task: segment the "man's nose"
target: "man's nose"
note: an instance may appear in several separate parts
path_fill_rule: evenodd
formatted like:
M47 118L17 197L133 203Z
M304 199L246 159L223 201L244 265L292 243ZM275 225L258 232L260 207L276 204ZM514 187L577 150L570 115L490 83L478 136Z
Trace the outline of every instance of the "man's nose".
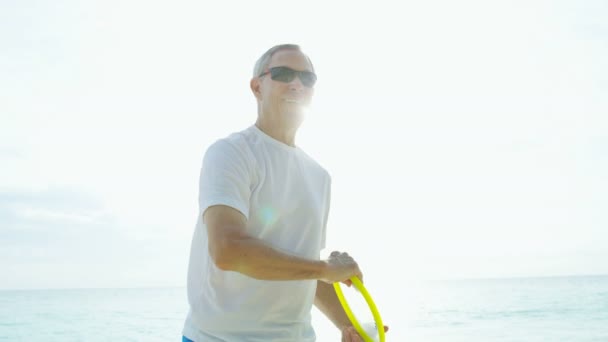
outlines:
M289 84L290 90L297 91L301 91L304 87L299 77L297 75Z

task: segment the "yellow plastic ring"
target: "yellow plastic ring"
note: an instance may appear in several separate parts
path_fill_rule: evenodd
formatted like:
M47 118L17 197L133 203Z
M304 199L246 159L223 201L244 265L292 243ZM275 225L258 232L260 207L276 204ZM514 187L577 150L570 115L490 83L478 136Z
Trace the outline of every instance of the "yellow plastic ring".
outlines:
M379 342L385 342L385 337L384 326L381 317L375 304L372 298L359 278L355 276L350 279L355 287L364 297L373 315L379 336ZM349 319L358 333L363 338L365 342L375 342L363 329L353 313L344 296L339 282L333 283L337 296Z

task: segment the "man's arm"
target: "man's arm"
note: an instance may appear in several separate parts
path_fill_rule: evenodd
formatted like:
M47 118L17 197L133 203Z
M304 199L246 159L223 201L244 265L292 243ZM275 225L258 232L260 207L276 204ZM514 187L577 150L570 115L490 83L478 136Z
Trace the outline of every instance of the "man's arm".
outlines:
M314 305L341 331L348 326L352 325L342 306L332 285L318 280L314 303Z
M248 235L246 231L247 222L245 216L236 209L222 205L208 207L204 214L204 221L207 226L207 232L209 239L209 252L215 264L222 270L235 271L257 279L268 280L293 280L316 279L331 283L348 279L354 275L362 276L357 263L345 253L338 253L328 260L324 261L307 259L299 257L277 250L262 240Z

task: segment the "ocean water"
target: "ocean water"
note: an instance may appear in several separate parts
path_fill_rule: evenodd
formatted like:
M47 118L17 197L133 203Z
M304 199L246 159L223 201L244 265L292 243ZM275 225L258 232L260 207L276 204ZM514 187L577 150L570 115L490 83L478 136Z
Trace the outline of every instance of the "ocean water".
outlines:
M394 306L384 304L380 309L390 328L386 341L423 341L427 342L452 341L608 341L608 276L579 277L524 278L481 280L458 280L425 282L406 287L399 298L394 298ZM187 310L185 288L160 288L156 289L101 289L0 291L0 341L180 341L180 333ZM313 319L319 341L340 341L339 334L315 309Z
M409 302L415 305L407 318L403 320L405 326L403 340L414 341L552 341L608 342L608 276L588 276L584 277L560 277L449 281L426 284L420 291L413 290L409 293L419 293Z
M0 341L33 341L58 342L81 341L180 341L180 333L187 308L185 290L181 288L163 288L159 289L89 289L0 291Z

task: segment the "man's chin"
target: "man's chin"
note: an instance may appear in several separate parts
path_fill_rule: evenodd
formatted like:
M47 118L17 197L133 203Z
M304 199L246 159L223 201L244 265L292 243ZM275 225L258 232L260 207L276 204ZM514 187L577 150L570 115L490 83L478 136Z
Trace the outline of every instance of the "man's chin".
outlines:
M283 113L283 121L290 126L296 128L300 126L304 119L306 111L301 109L295 110L291 109L293 110L285 110Z
M305 106L298 105L295 105L291 106L283 106L281 109L282 114L287 117L292 116L302 116L306 113L307 109Z

